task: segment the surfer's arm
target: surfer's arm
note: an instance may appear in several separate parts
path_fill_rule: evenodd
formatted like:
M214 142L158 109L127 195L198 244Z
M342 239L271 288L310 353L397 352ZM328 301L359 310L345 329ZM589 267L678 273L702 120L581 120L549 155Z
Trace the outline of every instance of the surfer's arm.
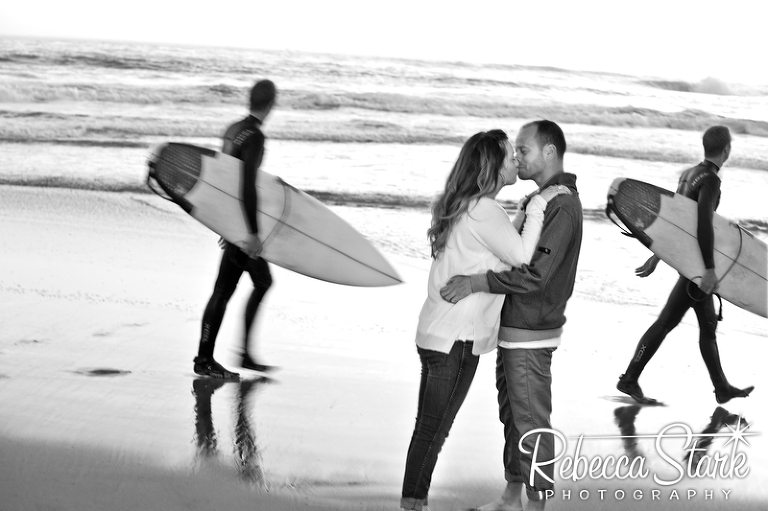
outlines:
M700 288L705 294L710 294L716 291L718 287L718 278L715 272L714 253L714 229L713 222L716 197L716 193L706 185L702 185L699 189L698 204L698 215L697 238L702 255L705 267L704 275L699 283Z
M706 269L714 269L714 229L713 224L715 195L711 189L705 185L701 185L699 189L697 204L698 208L698 215L697 237L699 246L704 262Z
M256 181L257 179L257 173L263 158L264 137L261 133L255 132L246 140L242 147L242 151L241 155L244 163L241 169L242 182L241 197L244 204L246 220L250 234L258 234L257 215L257 206L258 202Z

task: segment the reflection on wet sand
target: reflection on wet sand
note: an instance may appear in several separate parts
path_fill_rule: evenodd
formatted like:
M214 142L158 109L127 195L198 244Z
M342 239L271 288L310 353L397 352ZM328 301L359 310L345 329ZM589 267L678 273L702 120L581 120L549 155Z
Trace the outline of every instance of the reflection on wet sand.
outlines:
M197 459L216 459L219 453L217 433L213 423L212 402L213 394L224 385L238 385L234 405L234 413L235 419L233 436L235 465L242 480L261 489L266 489L266 482L262 459L256 439L255 428L251 420L253 409L252 399L248 399L261 384L269 382L269 378L261 377L234 382L207 378L201 378L193 380L192 393L195 398L195 432L194 439Z
M614 412L615 421L618 426L622 436L622 440L625 451L631 460L642 455L638 448L636 435L635 420L641 408L638 404L616 408Z
M739 425L744 428L749 425L745 419L739 415L732 413L718 405L712 414L709 424L697 435L693 435L692 445L685 445L686 453L682 459L695 468L701 459L707 454L709 448L713 442L716 434L726 426L735 427ZM621 433L623 445L625 452L630 459L642 456L641 452L638 448L638 437L636 433L635 420L642 407L637 405L619 407L614 410L615 421Z
M733 427L740 425L744 427L748 426L747 421L743 418L736 414L732 414L722 407L718 406L712 414L710 422L702 432L702 436L698 436L692 440L693 444L686 453L684 460L689 463L689 457L692 466L696 467L701 459L706 455L708 450L714 439L714 434L717 433L727 425Z

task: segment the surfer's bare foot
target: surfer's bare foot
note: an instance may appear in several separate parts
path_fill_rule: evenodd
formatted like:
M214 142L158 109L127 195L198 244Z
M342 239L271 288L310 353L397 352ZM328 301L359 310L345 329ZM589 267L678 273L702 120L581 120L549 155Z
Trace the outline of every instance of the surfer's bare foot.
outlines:
M722 389L717 389L714 391L716 395L716 400L718 404L723 404L729 401L734 398L748 397L750 393L754 390L754 386L750 386L743 389L740 389L729 384L729 387Z
M629 395L632 399L641 404L660 404L657 400L645 396L637 381L632 381L626 378L625 375L621 375L617 384L617 390L625 394Z

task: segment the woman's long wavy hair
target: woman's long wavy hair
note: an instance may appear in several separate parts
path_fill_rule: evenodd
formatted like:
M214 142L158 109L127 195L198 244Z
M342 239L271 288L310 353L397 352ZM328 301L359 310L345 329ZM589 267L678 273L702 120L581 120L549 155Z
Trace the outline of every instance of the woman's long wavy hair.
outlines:
M500 175L507 153L505 143L508 138L503 130L496 129L475 134L466 141L447 179L444 191L438 196L432 206L432 217L431 226L427 232L431 247L431 255L434 259L444 250L452 228L474 199L489 195L496 191Z

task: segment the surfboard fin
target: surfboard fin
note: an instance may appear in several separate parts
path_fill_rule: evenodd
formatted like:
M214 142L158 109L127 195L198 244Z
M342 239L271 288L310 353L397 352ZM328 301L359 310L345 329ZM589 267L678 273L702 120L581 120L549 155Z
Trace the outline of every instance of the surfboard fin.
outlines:
M165 193L157 182L153 174L154 166L154 162L151 161L147 163L150 170L147 175L146 182L147 186L157 195L166 200L173 202L173 199Z

